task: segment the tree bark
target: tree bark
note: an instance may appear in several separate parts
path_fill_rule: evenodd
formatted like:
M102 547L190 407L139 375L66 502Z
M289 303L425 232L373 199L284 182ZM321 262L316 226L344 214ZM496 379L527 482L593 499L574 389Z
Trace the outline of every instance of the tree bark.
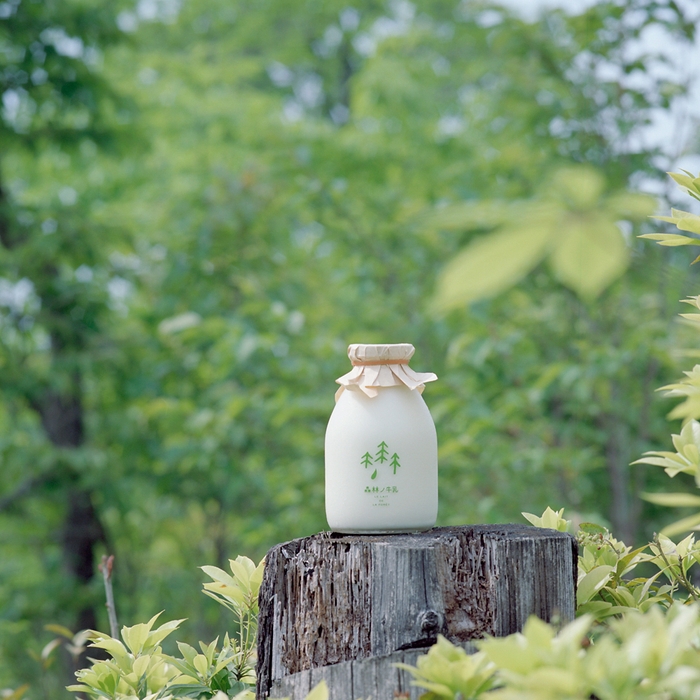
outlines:
M545 620L569 621L574 615L576 571L576 542L569 534L518 525L435 528L425 533L381 536L349 536L327 533L279 545L268 552L260 599L258 646L258 698L267 698L272 690L282 692L281 682L289 676L318 669L431 646L440 633L457 644L489 635L502 636L520 630L531 613ZM339 700L350 700L352 689L345 687L331 695Z

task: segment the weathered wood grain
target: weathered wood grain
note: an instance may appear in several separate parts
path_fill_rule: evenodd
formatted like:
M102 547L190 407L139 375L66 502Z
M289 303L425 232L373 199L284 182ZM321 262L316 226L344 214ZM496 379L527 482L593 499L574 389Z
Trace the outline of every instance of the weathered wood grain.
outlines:
M281 698L303 699L321 680L325 680L329 688L329 700L395 700L399 698L410 700L417 700L425 690L411 684L412 676L406 671L396 668L397 662L415 666L419 656L426 654L426 648L396 652L388 655L344 662L330 666L311 669L294 674L273 682L270 694L270 699ZM464 647L473 650L468 642Z
M258 697L263 698L287 676L298 675L298 683L306 683L300 673L429 646L440 633L458 644L488 634L501 636L520 630L530 613L548 621L557 615L564 621L574 618L576 542L568 535L527 525L440 527L421 534L354 536L325 533L279 545L268 552L261 591L258 642ZM346 673L340 666L322 673ZM346 667L365 674L364 666Z

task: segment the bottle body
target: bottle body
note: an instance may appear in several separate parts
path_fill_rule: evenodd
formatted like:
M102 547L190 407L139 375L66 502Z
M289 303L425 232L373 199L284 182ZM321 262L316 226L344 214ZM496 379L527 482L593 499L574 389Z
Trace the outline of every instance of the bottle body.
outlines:
M420 393L405 386L379 388L376 396L370 398L357 387L351 385L342 393L330 418L325 437L325 495L327 521L332 530L347 533L380 533L420 531L434 526L437 517L438 499L437 470L437 435L432 417Z

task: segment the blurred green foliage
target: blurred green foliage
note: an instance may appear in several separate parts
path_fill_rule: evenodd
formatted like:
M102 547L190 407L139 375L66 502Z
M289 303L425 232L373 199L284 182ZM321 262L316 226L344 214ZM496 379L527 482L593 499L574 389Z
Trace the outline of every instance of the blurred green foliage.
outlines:
M664 698L675 700L696 698L700 658L694 643L698 633L698 608L676 604L664 615L656 606L645 613L631 612L610 624L610 628L590 641L591 617L584 616L558 630L533 616L527 621L522 632L503 638L490 638L477 643L479 652L469 655L443 638L423 657L418 660L418 668L407 667L415 678L414 684L428 691L420 697L424 700L480 699L499 700L585 700L592 698L615 700L622 698Z
M607 223L606 234L618 253L595 298L570 292L571 267L545 266L533 257L520 284L496 296L437 315L433 298L439 273L466 245L494 229L494 220L445 222L444 214L511 202L532 211L562 167L589 173L608 223L614 196L657 174L653 150L640 148L639 135L655 109L665 109L687 87L656 76L653 52L636 59L628 49L652 24L680 43L692 39L693 24L670 0L603 2L574 17L555 10L530 24L486 3L448 0L338 3L265 1L156 3L35 2L0 2L0 59L3 105L0 127L0 460L0 688L30 682L32 696L59 696L72 662L46 668L33 659L50 639L44 624L107 627L94 565L102 551L115 552L115 593L120 620L129 626L166 608L168 618L189 617L192 639L212 638L224 628L211 601L196 595L202 562L222 566L232 551L259 557L274 543L323 529L322 434L333 405L334 379L346 370L345 347L352 342L413 342L416 369L436 371L441 380L425 392L440 438L440 523L506 521L555 501L588 518L610 523L626 543L649 536L663 511L635 496L664 477L627 465L644 451L666 446L668 407L653 389L673 379L688 330L672 322L675 301L694 287L683 249L650 247L632 234L655 230L631 214L620 235Z

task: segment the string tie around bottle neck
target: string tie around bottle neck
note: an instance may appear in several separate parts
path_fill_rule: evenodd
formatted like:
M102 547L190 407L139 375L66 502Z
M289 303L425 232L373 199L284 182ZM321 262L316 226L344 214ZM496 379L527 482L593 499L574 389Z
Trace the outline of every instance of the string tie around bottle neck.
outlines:
M386 360L367 361L353 360L351 363L353 367L373 366L388 365L408 365L409 361L408 359L398 359L400 360L384 359Z

